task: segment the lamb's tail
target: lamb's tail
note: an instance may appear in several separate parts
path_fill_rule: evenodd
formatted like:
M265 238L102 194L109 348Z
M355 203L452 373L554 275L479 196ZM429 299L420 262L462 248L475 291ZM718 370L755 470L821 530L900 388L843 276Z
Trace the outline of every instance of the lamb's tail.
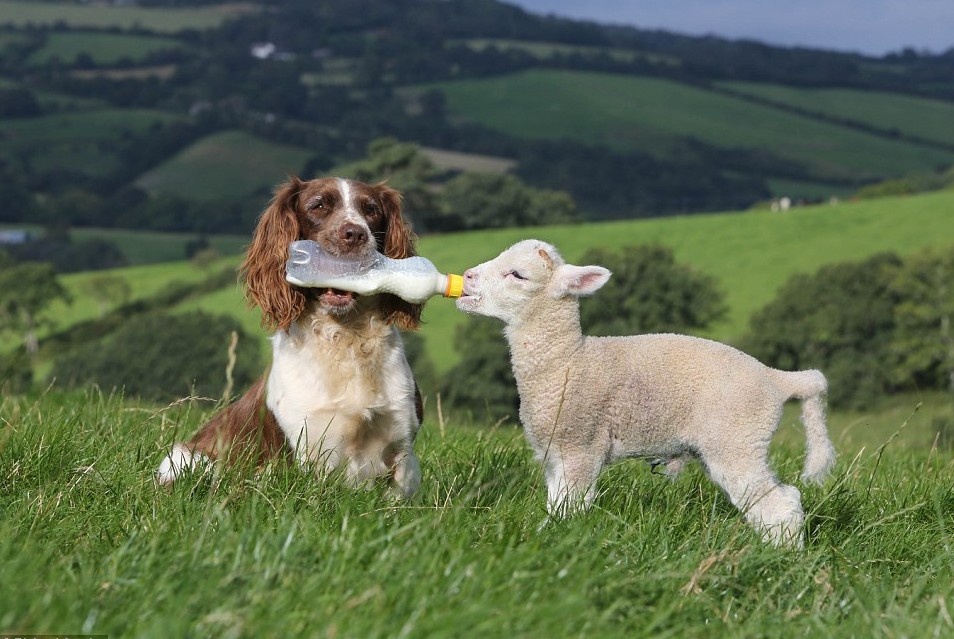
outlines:
M828 434L826 424L826 399L828 384L824 375L819 370L804 370L806 371L784 372L780 371L779 381L792 398L796 398L802 401L801 417L806 435L806 456L801 477L803 481L820 484L824 482L835 463L836 453Z

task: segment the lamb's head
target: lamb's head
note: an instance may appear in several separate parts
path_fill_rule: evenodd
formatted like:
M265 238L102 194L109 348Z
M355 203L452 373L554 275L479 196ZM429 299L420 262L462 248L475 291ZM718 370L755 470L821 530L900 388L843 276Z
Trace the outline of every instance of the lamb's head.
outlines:
M465 312L499 318L511 326L518 324L541 306L559 300L592 294L607 282L611 272L600 266L576 266L566 263L553 246L538 240L524 240L512 246L493 259L467 270L464 275L463 295L457 301L458 308Z

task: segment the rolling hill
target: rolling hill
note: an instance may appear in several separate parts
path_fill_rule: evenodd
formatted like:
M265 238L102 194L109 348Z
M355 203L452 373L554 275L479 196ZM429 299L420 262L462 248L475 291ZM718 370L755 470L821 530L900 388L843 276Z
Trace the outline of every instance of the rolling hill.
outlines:
M585 203L589 219L616 219L735 208L783 195L816 201L849 194L871 182L954 165L951 120L954 98L950 55L905 54L879 58L674 34L533 15L506 3L414 0L399 8L392 3L369 3L359 12L346 0L313 3L273 2L266 9L250 3L206 3L188 8L174 1L137 6L116 3L28 2L0 0L0 130L3 180L43 205L52 190L87 190L106 202L120 191L141 187L191 199L199 217L202 203L225 200L273 182L277 167L326 169L358 160L372 140L388 135L419 144L457 169L489 157L537 187L556 188L547 176L559 175L559 187ZM146 111L163 115L144 127L137 124ZM27 222L28 214L12 212L3 220ZM261 177L252 176L261 157Z
M797 208L784 213L754 211L668 218L424 236L418 250L446 272L460 272L495 255L514 242L532 236L555 244L569 262L577 260L592 246L615 248L631 244L660 243L672 248L678 261L715 277L726 296L730 314L709 331L709 336L731 343L746 333L749 316L773 298L778 287L795 273L811 273L827 263L858 260L883 250L907 254L923 247L954 245L954 189L926 195ZM421 333L439 371L446 371L459 357L454 330L469 318L459 313L451 300L436 298L427 303ZM130 281L136 297L146 295L173 281L198 281L206 275L201 269L184 262L127 268L116 272ZM265 338L259 326L259 312L246 309L239 286L230 286L180 305L177 310L199 309L236 316L250 333ZM58 306L54 311L55 331L66 330L72 323L95 317L96 306L82 285L97 274L85 273L63 277L76 297L72 307ZM238 257L225 257L218 265L238 265Z
M787 111L771 104L754 103L729 95L664 79L549 70L533 70L510 75L436 85L445 96L452 115L513 136L549 139L569 138L592 144L602 144L624 151L645 150L666 159L679 151L679 140L698 139L721 148L763 150L806 167L807 173L827 182L872 180L894 174L930 170L954 163L954 147L944 151ZM740 90L772 97L780 104L815 105L820 113L833 113L875 127L896 128L926 137L936 130L941 141L953 136L954 128L943 125L954 121L954 103L854 91L827 92L746 84ZM828 100L815 100L819 93Z

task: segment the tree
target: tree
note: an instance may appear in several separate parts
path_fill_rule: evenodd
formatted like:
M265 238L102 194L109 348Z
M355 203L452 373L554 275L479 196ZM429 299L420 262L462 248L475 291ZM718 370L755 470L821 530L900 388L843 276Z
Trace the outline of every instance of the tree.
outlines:
M544 190L531 187L515 176L507 174L477 173L463 173L448 181L441 195L441 218L431 221L436 230L466 230L486 228L520 227L575 222L579 220L579 214L571 197L563 191Z
M588 251L581 259L581 263L602 265L614 273L608 283L593 297L580 299L581 326L585 334L602 335L621 335L656 332L689 332L702 329L724 316L726 309L724 298L714 278L677 263L671 249L660 245L627 246L616 252L599 248Z
M482 317L474 317L456 329L455 348L461 355L459 363L453 367L445 377L440 387L443 401L459 409L470 410L473 414L485 415L491 420L509 418L514 421L518 420L519 400L510 362L509 348L502 332L503 327L499 321Z
M896 329L890 347L895 362L893 383L900 386L913 384L919 388L946 388L954 392L954 296L954 246L943 250L925 250L908 259L891 284L891 291L899 300L895 309Z
M833 406L860 408L900 387L891 345L896 338L895 310L901 296L894 283L902 268L902 260L894 253L880 253L861 262L836 264L823 267L814 275L796 275L782 286L773 300L752 317L750 334L744 340L743 349L772 367L788 370L819 368L829 379L829 400Z
M45 315L54 301L59 300L69 303L71 299L69 292L62 286L52 266L46 263L27 263L0 268L0 328L17 332L23 335L24 343L30 356L35 356L39 348L37 331L46 321Z
M221 396L228 383L227 374L231 333L238 335L235 366L232 372L235 388L242 388L252 383L261 371L259 345L245 333L234 318L194 311L182 314L156 314L139 317L103 339L87 343L59 356L55 360L51 377L68 388L94 383L104 388L124 388L127 395L153 401L170 401L189 394L216 398Z
M132 291L130 284L125 278L114 274L101 274L92 277L81 284L82 290L96 301L100 317L104 316L109 306L124 304L129 298Z

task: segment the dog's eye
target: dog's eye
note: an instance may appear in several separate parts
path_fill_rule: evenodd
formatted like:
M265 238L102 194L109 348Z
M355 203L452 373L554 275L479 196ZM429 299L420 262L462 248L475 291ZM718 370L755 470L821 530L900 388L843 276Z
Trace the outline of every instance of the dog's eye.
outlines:
M519 280L527 280L527 278L520 273L520 272L516 270L512 270L507 273L507 275Z
M380 214L381 211L379 206L374 201L369 201L364 204L364 214L369 217L374 217Z

